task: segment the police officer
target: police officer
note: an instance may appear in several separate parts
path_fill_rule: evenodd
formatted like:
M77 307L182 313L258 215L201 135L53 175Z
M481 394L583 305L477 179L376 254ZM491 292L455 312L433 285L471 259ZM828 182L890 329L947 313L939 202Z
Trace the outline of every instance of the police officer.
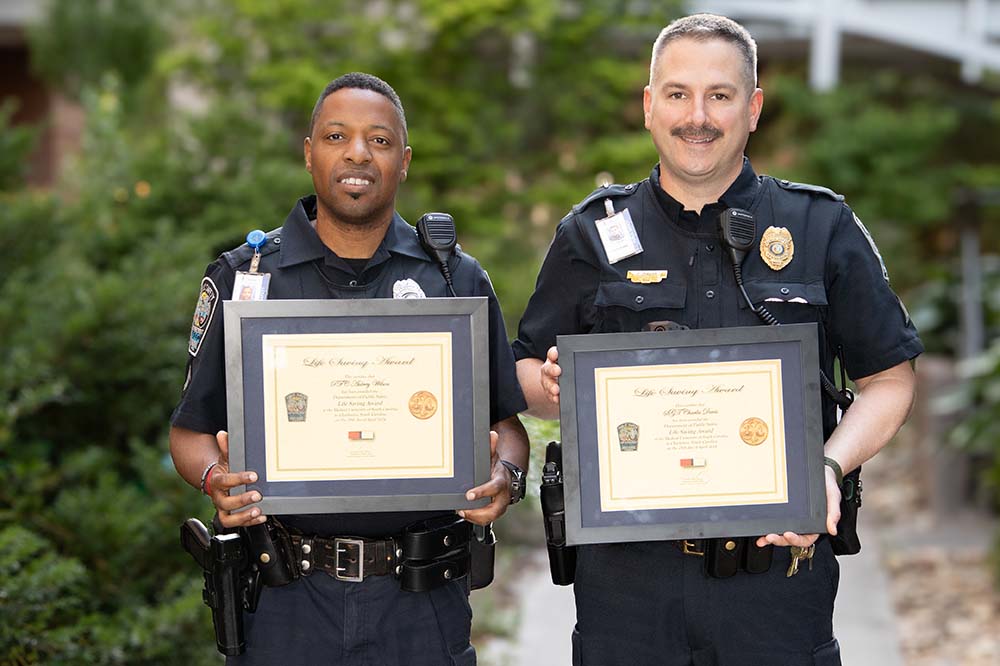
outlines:
M396 92L381 78L354 72L330 82L316 103L304 148L305 166L312 176L316 194L298 200L282 226L267 235L256 272L270 274L270 299L441 297L450 295L437 263L425 253L414 230L394 210L395 196L411 162L404 111ZM429 592L406 592L391 575L372 575L359 582L346 582L319 571L283 586L264 588L256 613L245 615L247 652L229 664L293 664L474 665L476 653L470 644L471 611L466 580L453 581ZM224 254L207 268L192 329L186 385L171 420L170 445L175 466L185 481L209 494L225 527L259 525L267 519L254 504L262 499L256 490L230 496L230 488L256 481L256 471L229 472L221 301L232 298L238 273L247 271L255 251L245 245ZM457 296L488 296L491 444L494 450L490 481L467 492L468 499L488 497L492 502L483 508L459 512L468 521L482 525L499 518L512 499L512 478L527 467L527 437L516 415L525 408L498 303L486 273L472 257L458 250L450 263ZM406 526L442 512L395 512L391 513L279 516L280 524L296 535L327 538L344 536L377 539L399 536Z
M756 44L743 27L724 17L698 14L674 21L661 32L653 47L649 84L644 91L645 122L660 158L647 181L598 189L559 223L513 345L529 414L558 418L558 334L640 331L648 322L669 321L692 328L762 325L761 320L744 302L716 227L720 212L731 207L749 210L756 216L757 238L742 266L746 289L755 305L764 303L781 323L819 322L822 369L831 377L838 350L859 394L837 429L834 403L824 399L827 531L834 535L840 515L841 476L871 458L896 432L909 413L915 382L910 361L923 351L916 333L894 292L873 240L840 196L824 188L759 177L742 153L762 111L763 95L756 81ZM574 663L588 665L830 666L841 663L831 620L839 573L827 535L783 533L756 538L758 548L773 544L773 562L767 573L741 573L722 579L706 576L703 554L674 541L578 546L575 587L577 623L573 638ZM812 556L811 564L788 577L791 545ZM617 227L602 238L599 221L628 210L632 223L617 217Z

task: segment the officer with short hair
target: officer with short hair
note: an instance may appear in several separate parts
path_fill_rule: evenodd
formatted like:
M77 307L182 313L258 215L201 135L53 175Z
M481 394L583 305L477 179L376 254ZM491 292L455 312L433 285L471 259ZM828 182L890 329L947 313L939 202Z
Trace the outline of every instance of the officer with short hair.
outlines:
M270 274L268 299L445 297L450 293L438 265L423 249L414 230L394 210L396 192L412 160L403 108L394 90L382 80L367 74L351 73L332 81L318 98L304 145L305 166L312 176L316 194L298 200L282 226L268 234L255 273ZM247 653L228 659L232 664L291 664L470 665L477 660L470 642L471 612L467 579L454 580L428 592L404 592L389 570L357 582L339 580L327 573L302 571L301 577L285 586L264 588L255 613L245 614ZM255 471L229 472L223 324L220 302L243 293L233 285L247 270L256 252L244 244L210 264L203 280L190 340L187 378L182 397L171 418L170 446L175 466L185 481L209 494L225 528L259 525L268 520L254 504L262 499L256 490L230 496L230 488L256 481ZM501 516L524 484L518 476L528 465L528 439L516 415L525 408L499 305L487 275L474 258L458 250L449 262L456 295L488 297L491 446L494 450L490 481L467 492L468 499L491 498L487 507L459 512L469 521L483 526ZM279 516L281 525L301 543L345 536L379 541L399 536L407 526L443 513L422 512Z
M653 47L649 84L644 91L645 122L660 158L647 181L597 189L559 223L513 345L520 379L532 415L557 419L559 402L557 334L641 331L648 323L669 321L693 329L764 324L744 301L716 226L721 212L731 207L749 210L756 218L757 238L741 266L746 289L755 306L763 304L783 323L818 322L822 369L831 377L838 352L858 391L856 401L837 427L835 404L824 397L823 413L826 457L827 531L834 535L840 515L841 477L872 457L897 431L909 413L915 389L911 361L923 351L917 334L888 282L888 275L872 238L841 197L826 189L757 175L742 153L762 111L763 95L756 78L756 44L744 28L727 18L701 14L680 19L663 29ZM839 572L828 535L782 533L756 538L755 547L774 546L772 567L764 573L740 572L724 579L707 575L704 553L681 542L649 542L578 546L575 585L577 624L573 639L574 664L608 666L795 666L840 664L839 647L833 633L832 616ZM602 237L598 221L627 210L632 222L618 218L618 228ZM813 558L792 570L792 546Z

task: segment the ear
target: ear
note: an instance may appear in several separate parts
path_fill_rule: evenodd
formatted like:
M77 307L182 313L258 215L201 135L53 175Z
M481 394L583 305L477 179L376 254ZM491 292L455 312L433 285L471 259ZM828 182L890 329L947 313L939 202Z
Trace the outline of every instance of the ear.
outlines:
M412 150L410 146L406 146L404 150L401 173L400 176L400 182L404 182L406 180L409 166L411 161L412 155Z
M753 132L756 130L762 110L764 99L762 89L756 88L751 95L749 102L749 131Z
M652 93L650 86L646 85L643 91L643 100L644 120L645 128L650 130L651 120L651 115Z
M303 149L305 165L307 172L311 173L311 141L310 137L305 137L303 144Z

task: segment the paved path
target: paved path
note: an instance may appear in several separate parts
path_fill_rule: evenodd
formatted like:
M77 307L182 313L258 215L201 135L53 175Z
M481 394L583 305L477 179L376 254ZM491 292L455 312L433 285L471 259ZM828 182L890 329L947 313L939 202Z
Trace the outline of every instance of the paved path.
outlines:
M887 578L881 564L881 551L874 536L876 529L863 527L864 547L860 555L841 558L841 581L834 621L835 632L842 645L842 659L845 666L902 666L895 621L889 596ZM559 587L551 584L545 551L539 551L531 567L526 568L518 585L518 593L522 600L520 624L515 645L502 650L508 656L498 659L493 663L571 665L570 637L575 621L575 611L572 587Z

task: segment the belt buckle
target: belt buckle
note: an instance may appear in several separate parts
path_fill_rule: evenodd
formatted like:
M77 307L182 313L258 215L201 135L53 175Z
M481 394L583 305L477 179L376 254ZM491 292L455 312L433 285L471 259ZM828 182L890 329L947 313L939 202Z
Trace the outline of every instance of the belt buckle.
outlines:
M704 552L696 549L696 544L688 540L682 540L681 545L682 553L685 555L700 556L704 557Z
M364 541L360 539L334 538L335 550L335 570L334 577L339 580L350 582L362 582L364 578ZM342 555L350 553L356 549L356 567L351 562L346 562L342 565Z

